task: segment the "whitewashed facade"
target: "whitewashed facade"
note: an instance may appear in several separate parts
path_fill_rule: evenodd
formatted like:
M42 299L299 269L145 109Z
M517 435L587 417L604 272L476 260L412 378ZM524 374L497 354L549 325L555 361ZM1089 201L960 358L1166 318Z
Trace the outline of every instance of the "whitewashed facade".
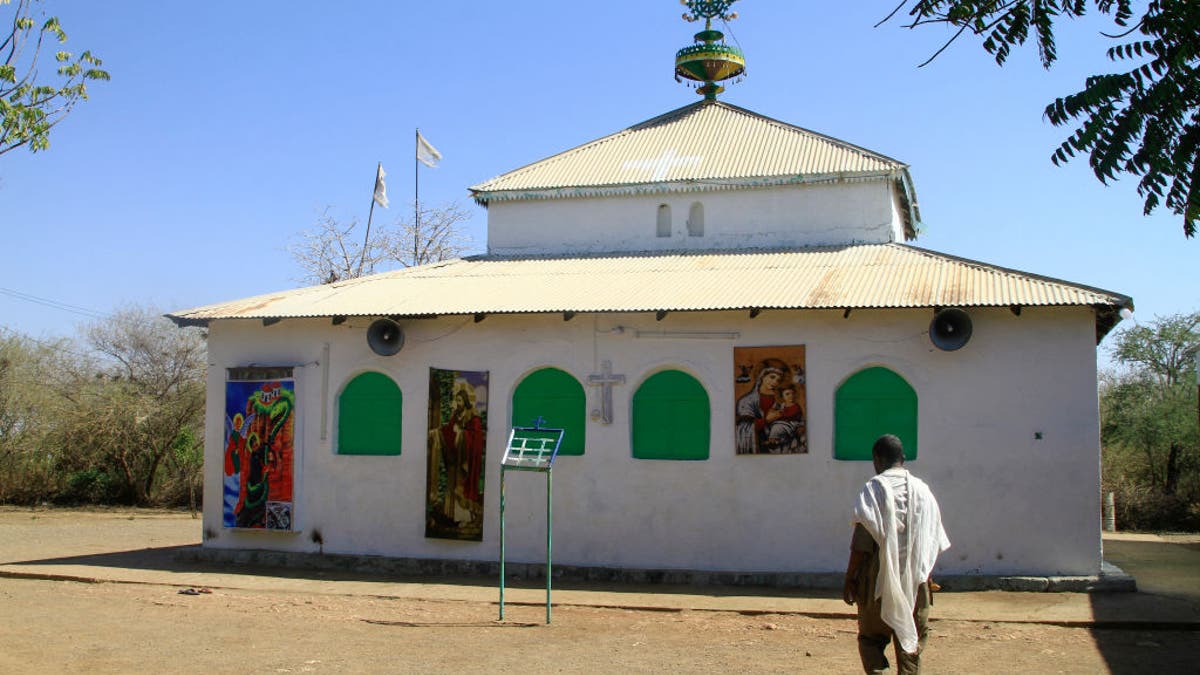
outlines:
M628 384L614 388L616 419L612 425L588 422L585 455L560 458L555 469L555 560L562 564L737 571L836 571L846 563L851 498L873 471L868 463L832 459L833 392L842 380L865 366L884 365L903 375L918 392L921 452L909 468L928 481L939 497L953 546L938 565L940 573L1096 575L1100 564L1098 417L1095 394L1094 321L1090 309L1028 309L1018 318L1004 308L975 312L975 336L967 347L952 353L934 349L927 338L928 311L809 312L765 313L752 321L739 311L666 316L599 315L565 322L558 316L492 317L477 324L468 316L406 323L407 345L396 357L375 356L364 341L366 319L335 326L322 319L290 320L265 328L257 321L218 321L211 324L205 508L206 546L495 561L498 557L499 455L507 439L508 400L521 377L542 366L560 367L582 381L599 369L595 354L611 360ZM296 534L222 530L220 497L225 368L251 363L313 364L297 369L297 526ZM492 390L484 541L476 543L424 538L426 382L430 365L491 371ZM809 454L772 456L734 456L730 351L733 345L797 344L808 345ZM683 369L705 385L713 407L711 459L701 462L634 460L630 453L630 399L639 382L664 367ZM391 458L336 455L336 395L354 375L373 369L393 377L404 394L403 454ZM509 476L509 560L536 562L544 558L544 481L533 475ZM739 331L737 340L639 339L631 336L636 329ZM321 533L323 549L309 538L313 529ZM328 345L328 392L322 358ZM596 388L589 393L589 408L598 405Z
M929 324L936 306L856 307L851 310L797 306L751 313L740 309L679 312L546 312L397 318L407 338L399 354L378 357L365 342L370 313L340 311L332 294L306 315L274 315L266 302L244 301L177 313L177 322L208 324L210 360L204 504L205 547L478 561L498 559L499 460L509 431L512 394L523 377L544 366L564 370L586 386L588 411L600 406L600 389L585 384L606 360L627 381L613 388L614 421L588 420L584 455L560 457L555 467L554 559L563 565L742 572L836 572L844 567L848 548L851 499L873 472L869 462L834 460L834 392L848 377L869 366L885 366L905 379L918 396L919 457L909 465L938 495L952 546L939 563L938 574L1095 576L1100 570L1099 444L1095 349L1101 313L1132 303L1113 293L1110 307L1010 302L1000 289L990 306L969 306L974 337L958 351L942 351L929 342ZM743 185L665 178L619 194L562 195L544 189L489 201L488 257L721 252L902 242L913 233L913 197L894 173L873 177L809 179L771 186L747 179ZM295 532L252 531L221 527L224 390L227 369L255 365L294 365L296 387ZM432 540L424 535L428 378L430 367L490 372L483 541ZM732 351L736 346L806 345L808 454L735 456ZM632 396L646 378L665 369L683 370L702 384L711 404L711 439L707 461L636 460L631 453ZM370 370L388 375L403 392L402 451L397 457L337 454L337 396L351 379ZM535 562L544 559L544 482L531 474L508 479L509 560ZM763 285L784 283L765 268L757 281ZM843 279L828 290L835 295L854 282ZM339 324L328 317L352 314ZM663 206L671 215L662 228Z

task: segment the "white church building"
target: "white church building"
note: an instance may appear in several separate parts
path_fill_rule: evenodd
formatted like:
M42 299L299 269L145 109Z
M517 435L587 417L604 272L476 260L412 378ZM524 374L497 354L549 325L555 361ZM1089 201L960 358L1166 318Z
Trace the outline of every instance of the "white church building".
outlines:
M554 563L575 570L653 570L674 574L797 575L839 572L848 556L851 499L871 473L870 444L881 433L897 433L905 443L911 469L936 491L952 546L938 564L941 576L1099 575L1102 560L1096 345L1133 301L1120 294L918 248L919 210L908 166L886 156L708 98L476 185L470 191L489 214L486 254L172 313L180 325L207 325L209 350L203 549L213 555L250 551L428 561L495 562L499 554L499 464L512 426L529 426L537 416L566 432L554 469ZM507 557L532 564L544 560L546 507L541 480L508 478Z

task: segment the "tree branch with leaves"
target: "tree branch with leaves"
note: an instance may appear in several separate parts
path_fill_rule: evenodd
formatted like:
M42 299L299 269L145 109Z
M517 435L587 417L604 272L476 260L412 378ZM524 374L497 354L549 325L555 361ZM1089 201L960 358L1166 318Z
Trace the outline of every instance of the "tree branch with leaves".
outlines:
M48 149L50 131L62 121L80 101L88 99L88 82L110 80L108 72L101 69L102 61L88 50L76 56L71 52L60 50L54 53L57 79L51 84L41 77L39 65L44 49L55 43L67 43L67 35L57 17L34 19L36 0L0 0L0 8L12 8L11 28L7 34L0 33L0 118L0 155L21 147L28 147L31 152Z
M1054 29L1058 20L1083 16L1091 9L1109 16L1120 31L1105 38L1126 41L1107 49L1107 58L1128 68L1124 71L1088 77L1081 91L1057 99L1046 107L1043 114L1055 126L1078 125L1050 156L1056 166L1084 153L1095 176L1105 184L1125 174L1141 177L1137 187L1147 216L1161 205L1182 217L1184 236L1194 237L1200 216L1200 3L1195 0L1150 0L1135 23L1134 0L903 0L881 23L891 20L898 11L910 5L908 28L941 23L958 29L923 65L928 64L966 32L981 38L983 47L1002 67L1013 49L1033 38L1042 66L1049 69L1058 58Z

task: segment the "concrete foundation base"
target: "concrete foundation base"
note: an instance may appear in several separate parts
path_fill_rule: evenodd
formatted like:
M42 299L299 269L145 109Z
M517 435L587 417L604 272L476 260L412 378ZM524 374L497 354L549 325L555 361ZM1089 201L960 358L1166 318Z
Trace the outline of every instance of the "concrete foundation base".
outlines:
M195 547L181 552L179 556L189 561L227 563L254 566L317 570L413 577L496 577L499 573L499 562L289 552ZM638 569L553 565L553 577L556 581L730 587L762 587L796 589L840 590L844 581L841 573L815 572L727 572L669 569ZM1087 593L1132 592L1137 591L1135 579L1105 561L1098 576L1033 576L951 575L935 577L943 591L969 592L991 590L1022 592L1064 592ZM506 562L506 573L511 580L536 580L545 578L545 563Z

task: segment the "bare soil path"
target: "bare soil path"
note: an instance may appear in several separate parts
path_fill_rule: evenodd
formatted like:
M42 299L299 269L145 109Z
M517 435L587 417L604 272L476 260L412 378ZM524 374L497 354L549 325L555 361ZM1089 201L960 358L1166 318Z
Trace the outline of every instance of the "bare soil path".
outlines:
M71 571L90 559L123 560L200 542L200 524L185 513L153 511L36 511L0 508L0 637L0 673L90 672L105 673L150 672L477 673L488 672L858 672L854 620L789 613L710 611L664 606L656 611L556 605L552 625L544 624L545 608L535 603L509 605L505 622L498 621L493 593L475 593L475 600L374 595L327 580L311 587L322 592L248 587L214 587L210 593L180 594L185 588L168 583L90 583L52 578L21 578L13 562L69 562ZM926 673L1071 673L1198 672L1199 633L1195 630L1105 630L1037 624L935 619L925 659ZM638 607L655 607L653 593L636 596ZM203 590L206 570L187 576Z

